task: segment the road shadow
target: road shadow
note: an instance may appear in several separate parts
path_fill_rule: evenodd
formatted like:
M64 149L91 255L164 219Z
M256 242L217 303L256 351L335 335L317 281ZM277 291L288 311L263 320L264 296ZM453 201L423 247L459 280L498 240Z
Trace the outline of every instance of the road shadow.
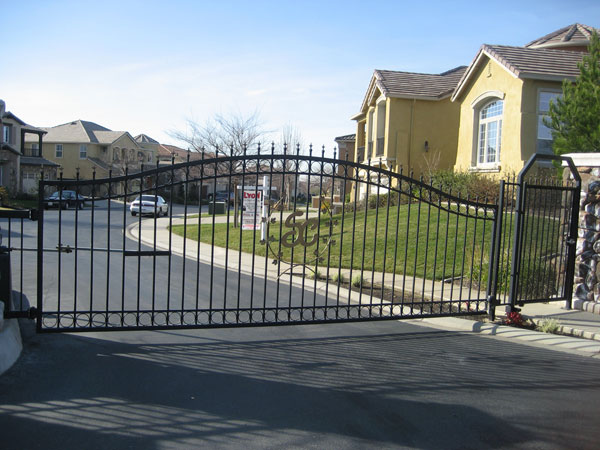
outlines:
M598 435L593 416L582 420L586 398L592 411L600 398L600 382L597 377L600 362L508 343L499 348L496 340L402 324L387 323L265 328L260 329L138 333L132 343L118 342L114 335L35 335L30 325L25 327L25 351L20 361L0 379L0 416L4 437L3 448L87 448L170 448L225 447L380 448L405 447L434 449L527 447L546 448L592 448ZM580 416L569 417L562 404L577 399ZM573 380L572 363L577 363L578 377ZM556 401L555 410L546 406Z

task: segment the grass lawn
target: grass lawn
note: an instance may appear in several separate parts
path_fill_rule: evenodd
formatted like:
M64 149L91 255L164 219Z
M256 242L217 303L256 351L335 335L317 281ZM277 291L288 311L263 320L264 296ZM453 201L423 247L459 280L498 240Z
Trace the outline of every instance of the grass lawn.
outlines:
M440 280L452 277L464 276L483 287L487 279L492 228L492 222L456 214L457 208L453 207L448 211L423 203L397 206L375 210L351 212L334 216L332 225L329 218L321 218L318 232L320 240L305 248L299 245L293 246L293 260L297 263L305 262L314 265L316 251L323 258L318 266L333 268L337 267L392 272ZM260 232L242 231L231 224L214 224L214 246L225 247L228 239L229 248L246 252L265 256L266 246L260 243ZM283 261L292 261L292 248L280 244L280 236L287 234L286 241L291 244L293 230L280 223L278 214L274 214L278 222L269 225L268 234L272 240L269 258L274 257L273 252L281 253ZM186 237L211 244L213 234L213 224L203 224L199 229L197 224L188 224ZM540 246L533 238L527 245L525 252L533 253ZM539 228L552 227L555 221L539 219ZM175 225L172 232L184 236L184 225ZM316 232L316 228L307 232L306 241L311 241ZM332 243L328 250L324 243L330 234L331 228ZM504 219L506 223L514 218L507 215ZM537 227L538 221L530 223L532 227ZM297 218L298 223L305 217Z

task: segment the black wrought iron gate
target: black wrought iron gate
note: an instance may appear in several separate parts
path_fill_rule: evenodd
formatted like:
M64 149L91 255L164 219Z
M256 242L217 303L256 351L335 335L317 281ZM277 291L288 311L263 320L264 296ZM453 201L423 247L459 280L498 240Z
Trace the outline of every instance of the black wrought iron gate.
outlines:
M8 247L13 249L12 263L17 299L8 315L29 314L36 318L39 332L101 330L255 326L485 314L498 304L503 291L498 274L502 260L503 219L509 213L484 199L465 199L427 183L389 170L378 160L365 165L298 152L258 152L222 157L191 153L185 163L111 173L104 178L40 181L37 223L21 218L16 228L9 220ZM74 191L76 200L52 210L44 199L50 192Z

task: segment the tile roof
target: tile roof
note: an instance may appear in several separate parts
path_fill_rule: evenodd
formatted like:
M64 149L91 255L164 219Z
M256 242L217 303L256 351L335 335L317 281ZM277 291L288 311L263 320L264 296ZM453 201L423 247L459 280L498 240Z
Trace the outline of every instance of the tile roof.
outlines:
M2 114L2 115L1 119L5 120L6 119L12 120L18 123L24 129L28 131L40 133L46 133L43 129L32 126L26 123L19 118L11 112L7 111Z
M79 120L52 127L42 128L48 132L44 137L44 142L80 143L93 143L107 145L111 144L122 136L129 133L125 131L113 131L98 124L88 121Z
M334 141L339 142L348 142L355 141L356 139L356 134L350 134L348 135L340 136L335 138Z
M384 70L376 70L374 75L377 80L377 84L383 94L389 97L406 97L417 98L422 97L440 99L452 93L465 70L467 66L461 66L440 74L430 74L403 72Z
M579 46L588 45L591 36L594 30L599 33L599 30L587 25L576 23L555 31L537 39L524 46L529 48L558 47Z
M460 66L440 74L430 74L383 70L375 70L361 107L361 112L365 112L371 103L375 94L377 88L381 93L387 97L432 100L440 100L452 94L463 74L467 68L466 66Z
M138 134L134 139L136 142L141 143L159 144L160 143L147 135L143 134Z
M575 79L579 74L578 62L581 62L586 53L563 50L492 45L483 44L474 60L462 77L453 95L452 100L456 99L460 94L485 57L495 60L510 72L517 78L556 81L561 81L565 79Z
M539 78L554 77L561 80L564 78L576 78L579 74L578 62L581 62L585 53L551 49L537 49L521 47L516 47L492 45L484 45L483 49L517 76L523 78Z
M48 160L42 157L31 157L21 156L20 161L21 165L49 166L53 166L57 167L61 165L54 162Z

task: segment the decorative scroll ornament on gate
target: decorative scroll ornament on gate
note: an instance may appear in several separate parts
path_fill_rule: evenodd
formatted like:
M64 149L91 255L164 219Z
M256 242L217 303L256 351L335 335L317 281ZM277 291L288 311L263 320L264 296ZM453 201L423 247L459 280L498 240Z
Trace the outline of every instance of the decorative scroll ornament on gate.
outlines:
M316 270L319 265L324 262L324 256L330 247L336 243L333 237L333 227L337 225L338 221L333 219L333 214L330 201L322 194L319 199L319 211L316 216L308 217L308 210L295 210L288 215L280 228L281 232L279 239L269 233L267 241L262 243L267 244L268 252L273 258L272 264L277 265L283 263L290 266L278 275L278 279L287 273L292 274L295 268L300 267L311 272L316 276ZM283 209L283 199L280 199L271 209L268 222L269 227L277 222L276 214ZM291 260L291 256L297 248L304 249L301 256L305 259L301 262L295 262ZM322 229L319 225L322 218L329 219L326 234L322 234ZM290 262L285 260L282 247L291 250ZM310 247L315 247L310 253L306 253ZM322 245L318 244L321 238ZM306 219L300 220L305 215Z

